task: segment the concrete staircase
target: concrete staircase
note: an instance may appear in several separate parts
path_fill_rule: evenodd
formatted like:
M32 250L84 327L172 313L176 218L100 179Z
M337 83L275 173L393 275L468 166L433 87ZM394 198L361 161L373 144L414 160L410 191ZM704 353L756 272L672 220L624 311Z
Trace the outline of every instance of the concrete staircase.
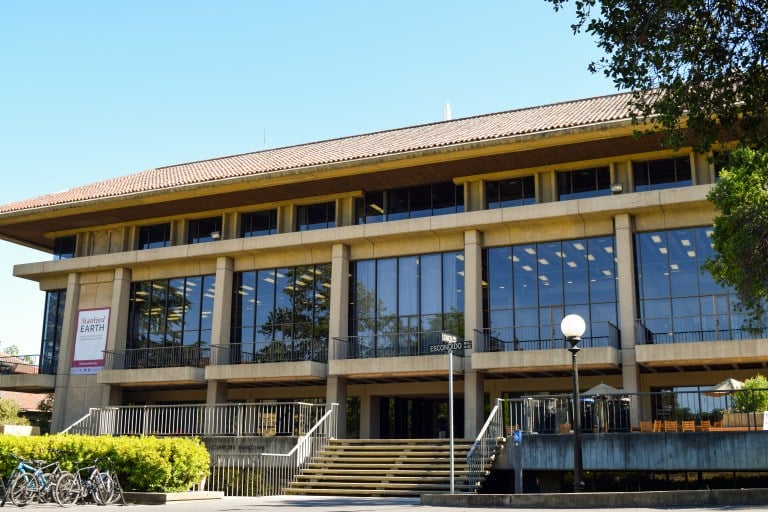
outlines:
M334 440L322 451L317 454L284 492L290 495L310 495L414 497L426 493L450 493L450 444L448 439L397 439L393 440L365 439ZM454 440L454 492L475 492L468 483L468 470L465 458L473 443L470 439Z

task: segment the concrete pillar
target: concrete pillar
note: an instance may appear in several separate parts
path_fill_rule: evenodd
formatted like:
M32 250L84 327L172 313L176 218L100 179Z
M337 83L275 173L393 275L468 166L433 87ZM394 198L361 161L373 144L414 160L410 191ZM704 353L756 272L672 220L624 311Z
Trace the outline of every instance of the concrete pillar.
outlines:
M464 256L464 288L465 292L464 315L464 338L470 340L477 341L476 330L482 329L482 232L475 230L465 231ZM471 353L480 348L473 345L473 349L466 351L464 365L464 411L465 437L475 437L479 432L484 422L484 376L471 368Z
M380 397L365 394L360 396L360 416L361 420L360 431L360 439L376 439L380 437Z
M80 295L80 274L71 272L68 277L65 306L64 310L59 351L55 390L55 397L51 423L51 433L56 433L67 427L66 422L67 403L69 396L69 383L71 367L71 362L74 352L74 344Z
M106 349L108 351L122 351L126 349L126 335L128 331L132 270L127 268L115 268L114 275L112 297L110 308L110 318ZM122 405L122 389L116 386L103 385L101 405L105 406Z
M350 257L350 250L348 246L341 244L337 244L332 247L331 266L331 283L329 321L328 360L343 359L345 355L342 349L346 346L341 344L336 339L348 336L349 279ZM339 403L337 431L340 438L345 438L347 434L346 429L347 383L346 377L336 375L328 376L326 391L326 403L329 408L332 403ZM361 422L365 421L361 414Z
M639 371L635 356L637 314L633 225L632 217L628 214L619 214L614 217L618 282L619 317L621 328L622 388L629 393L635 393L639 391ZM639 426L639 421L643 412L639 400L633 398L631 404L631 412L630 421L633 426Z
M214 305L212 323L211 345L209 357L216 361L218 357L226 357L228 361L230 337L230 326L231 322L234 273L234 261L231 257L222 256L217 259L216 274L216 281L214 295ZM208 381L207 385L206 404L227 403L227 386L225 382L219 381Z

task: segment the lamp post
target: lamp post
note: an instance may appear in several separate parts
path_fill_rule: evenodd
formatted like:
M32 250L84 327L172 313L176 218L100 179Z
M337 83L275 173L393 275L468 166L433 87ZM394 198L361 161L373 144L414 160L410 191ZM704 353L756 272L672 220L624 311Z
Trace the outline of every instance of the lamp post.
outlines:
M574 434L573 443L574 468L573 471L573 488L574 492L581 492L584 488L584 484L582 476L583 465L582 460L579 387L577 359L577 355L580 350L579 343L586 328L585 320L580 316L576 314L569 314L562 319L561 324L561 331L570 345L567 349L572 355L573 393L572 413Z

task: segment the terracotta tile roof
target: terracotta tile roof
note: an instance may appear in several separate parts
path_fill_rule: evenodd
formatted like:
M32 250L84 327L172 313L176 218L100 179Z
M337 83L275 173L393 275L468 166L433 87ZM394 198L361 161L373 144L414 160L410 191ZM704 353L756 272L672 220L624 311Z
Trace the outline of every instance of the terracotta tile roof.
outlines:
M0 399L9 399L14 401L18 404L21 411L39 411L39 403L46 398L47 394L21 392L9 391L0 391Z
M53 206L165 189L230 178L258 175L272 172L367 159L462 144L592 125L629 118L628 102L631 94L625 93L559 103L360 135L158 168L0 206L1 213Z

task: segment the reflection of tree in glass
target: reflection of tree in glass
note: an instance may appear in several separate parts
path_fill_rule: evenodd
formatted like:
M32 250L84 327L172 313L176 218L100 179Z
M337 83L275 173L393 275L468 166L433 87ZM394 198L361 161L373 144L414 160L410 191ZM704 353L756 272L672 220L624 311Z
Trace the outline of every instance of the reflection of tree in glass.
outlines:
M265 323L259 327L259 333L273 340L259 352L269 360L276 361L303 359L312 359L320 349L328 343L330 296L330 265L309 265L277 270L285 276L285 286L276 292L289 300L287 305L275 307L268 315Z
M133 338L131 342L132 348L160 347L169 344L177 345L181 343L183 314L191 305L184 292L184 279L174 280L146 281L134 284L132 315Z

